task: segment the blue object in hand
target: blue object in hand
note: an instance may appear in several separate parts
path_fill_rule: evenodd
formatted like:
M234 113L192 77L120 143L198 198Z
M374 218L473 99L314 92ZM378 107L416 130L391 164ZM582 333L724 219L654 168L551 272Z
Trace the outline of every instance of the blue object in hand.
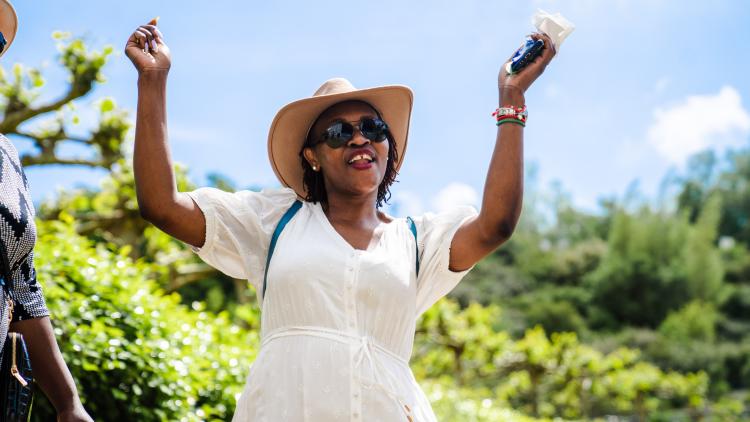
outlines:
M515 52L510 61L506 66L506 71L511 74L518 72L540 55L544 46L544 41L540 39L536 40L530 37L527 37L523 45Z

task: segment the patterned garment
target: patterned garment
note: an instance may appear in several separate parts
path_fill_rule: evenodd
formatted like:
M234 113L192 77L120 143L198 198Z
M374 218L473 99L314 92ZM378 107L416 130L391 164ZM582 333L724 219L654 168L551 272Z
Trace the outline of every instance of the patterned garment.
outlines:
M49 315L43 295L41 287L37 282L34 265L33 250L36 240L35 212L28 189L28 182L20 162L17 151L11 142L4 136L0 134L0 243L0 249L5 251L5 257L0 257L8 263L12 280L8 284L16 302L12 321L25 320ZM9 325L7 303L4 299L0 305L0 352L6 338ZM5 290L2 297L6 297Z

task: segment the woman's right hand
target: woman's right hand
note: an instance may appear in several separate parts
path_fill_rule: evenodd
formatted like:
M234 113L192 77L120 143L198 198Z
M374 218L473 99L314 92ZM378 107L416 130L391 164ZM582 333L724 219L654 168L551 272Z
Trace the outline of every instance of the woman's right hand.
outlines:
M168 72L171 66L171 57L169 48L164 42L163 36L156 26L156 19L154 19L147 24L139 26L129 37L126 44L125 51L127 57L131 60L139 74L150 71L155 71Z

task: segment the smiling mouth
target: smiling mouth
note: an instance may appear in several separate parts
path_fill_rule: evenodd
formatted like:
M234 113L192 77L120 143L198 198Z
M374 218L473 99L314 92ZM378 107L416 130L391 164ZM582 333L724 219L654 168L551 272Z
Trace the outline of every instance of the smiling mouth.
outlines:
M366 163L368 164L373 162L375 160L368 154L358 154L350 159L347 164L356 164L354 163L361 164Z

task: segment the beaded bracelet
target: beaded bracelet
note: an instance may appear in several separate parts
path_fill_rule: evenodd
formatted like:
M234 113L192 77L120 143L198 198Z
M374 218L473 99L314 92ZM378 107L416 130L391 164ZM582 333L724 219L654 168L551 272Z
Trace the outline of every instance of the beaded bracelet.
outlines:
M497 126L499 126L506 123L512 123L517 124L523 127L525 127L525 122L519 119L509 118L503 118L505 119L498 120L496 123Z
M507 105L496 109L492 114L496 119L496 125L498 126L505 123L514 123L525 127L528 115L527 107L525 105L520 107L515 107L511 105Z

